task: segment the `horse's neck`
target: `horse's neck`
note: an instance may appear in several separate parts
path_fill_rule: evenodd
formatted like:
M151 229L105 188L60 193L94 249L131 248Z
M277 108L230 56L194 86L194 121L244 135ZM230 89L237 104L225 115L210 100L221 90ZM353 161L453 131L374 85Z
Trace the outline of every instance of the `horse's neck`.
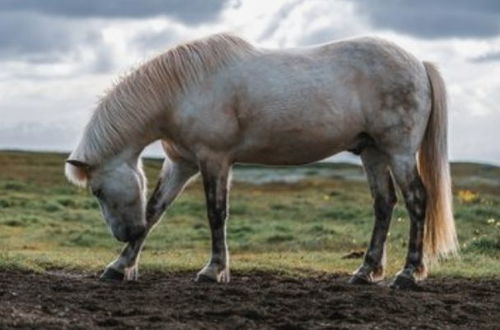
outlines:
M132 116L123 109L121 114L119 111L112 116L108 115L97 114L93 116L86 129L80 147L75 150L76 157L92 164L101 164L105 162L120 160L134 162L145 147L161 137L160 124L160 114L153 111L148 111L141 120L133 120L137 116Z

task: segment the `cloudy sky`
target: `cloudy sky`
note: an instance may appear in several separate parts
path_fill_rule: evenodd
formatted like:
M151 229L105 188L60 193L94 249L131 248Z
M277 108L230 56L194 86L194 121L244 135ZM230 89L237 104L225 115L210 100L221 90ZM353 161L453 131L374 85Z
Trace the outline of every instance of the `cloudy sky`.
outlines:
M69 151L75 145L83 127L98 99L117 78L146 59L177 43L222 31L231 32L266 47L279 48L309 45L362 35L375 35L394 41L420 58L438 63L448 85L450 108L450 151L452 160L480 161L500 165L500 0L421 0L417 1L389 0L291 0L287 1L241 0L216 1L212 0L75 0L0 0L0 149L17 149ZM157 149L151 148L148 154L154 154Z

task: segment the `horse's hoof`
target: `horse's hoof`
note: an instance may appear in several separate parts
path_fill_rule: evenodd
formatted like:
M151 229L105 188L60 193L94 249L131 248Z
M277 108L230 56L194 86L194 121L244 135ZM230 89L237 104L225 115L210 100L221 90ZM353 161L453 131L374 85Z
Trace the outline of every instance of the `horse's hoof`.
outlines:
M195 282L204 283L210 282L213 283L228 283L230 280L229 269L226 269L217 274L217 273L210 271L213 270L209 268L205 268L197 274L196 279L195 277Z
M354 275L349 279L348 283L350 284L359 285L371 285L375 283L363 277L357 276L358 275Z
M229 283L230 281L230 273L229 269L226 269L220 273L218 277L218 282L221 283Z
M217 283L217 279L211 277L203 274L198 274L195 279L194 281L198 283Z
M137 281L139 276L137 266L126 270L125 273L124 279L127 281Z
M389 287L393 289L408 290L412 290L417 291L421 290L421 287L417 284L415 280L407 277L405 276L396 276L396 277L389 286Z
M106 268L104 272L102 274L99 279L101 281L114 282L123 281L125 278L125 274L116 270L112 268Z

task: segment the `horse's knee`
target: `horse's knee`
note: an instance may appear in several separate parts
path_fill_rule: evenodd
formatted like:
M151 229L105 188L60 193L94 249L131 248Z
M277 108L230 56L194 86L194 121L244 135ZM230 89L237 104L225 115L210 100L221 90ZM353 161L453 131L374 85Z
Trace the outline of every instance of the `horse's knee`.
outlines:
M414 221L420 222L424 221L425 217L425 213L427 200L427 195L425 187L422 182L422 181L418 175L410 182L408 189L405 193L405 199L408 211L409 211L411 220Z
M373 205L376 218L379 219L387 219L391 216L395 203L392 199L387 197L388 196L381 196L379 195L375 197L374 201L374 205Z

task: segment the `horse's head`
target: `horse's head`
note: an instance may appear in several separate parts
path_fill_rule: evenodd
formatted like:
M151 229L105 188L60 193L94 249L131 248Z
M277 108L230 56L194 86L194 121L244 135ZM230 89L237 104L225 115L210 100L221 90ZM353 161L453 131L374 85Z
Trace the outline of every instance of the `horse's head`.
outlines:
M135 241L145 230L145 193L146 181L141 164L136 162L132 164L116 159L95 167L84 162L71 159L67 161L66 170L66 174L69 180L76 184L88 186L98 201L103 215L108 226L115 238L123 242Z

